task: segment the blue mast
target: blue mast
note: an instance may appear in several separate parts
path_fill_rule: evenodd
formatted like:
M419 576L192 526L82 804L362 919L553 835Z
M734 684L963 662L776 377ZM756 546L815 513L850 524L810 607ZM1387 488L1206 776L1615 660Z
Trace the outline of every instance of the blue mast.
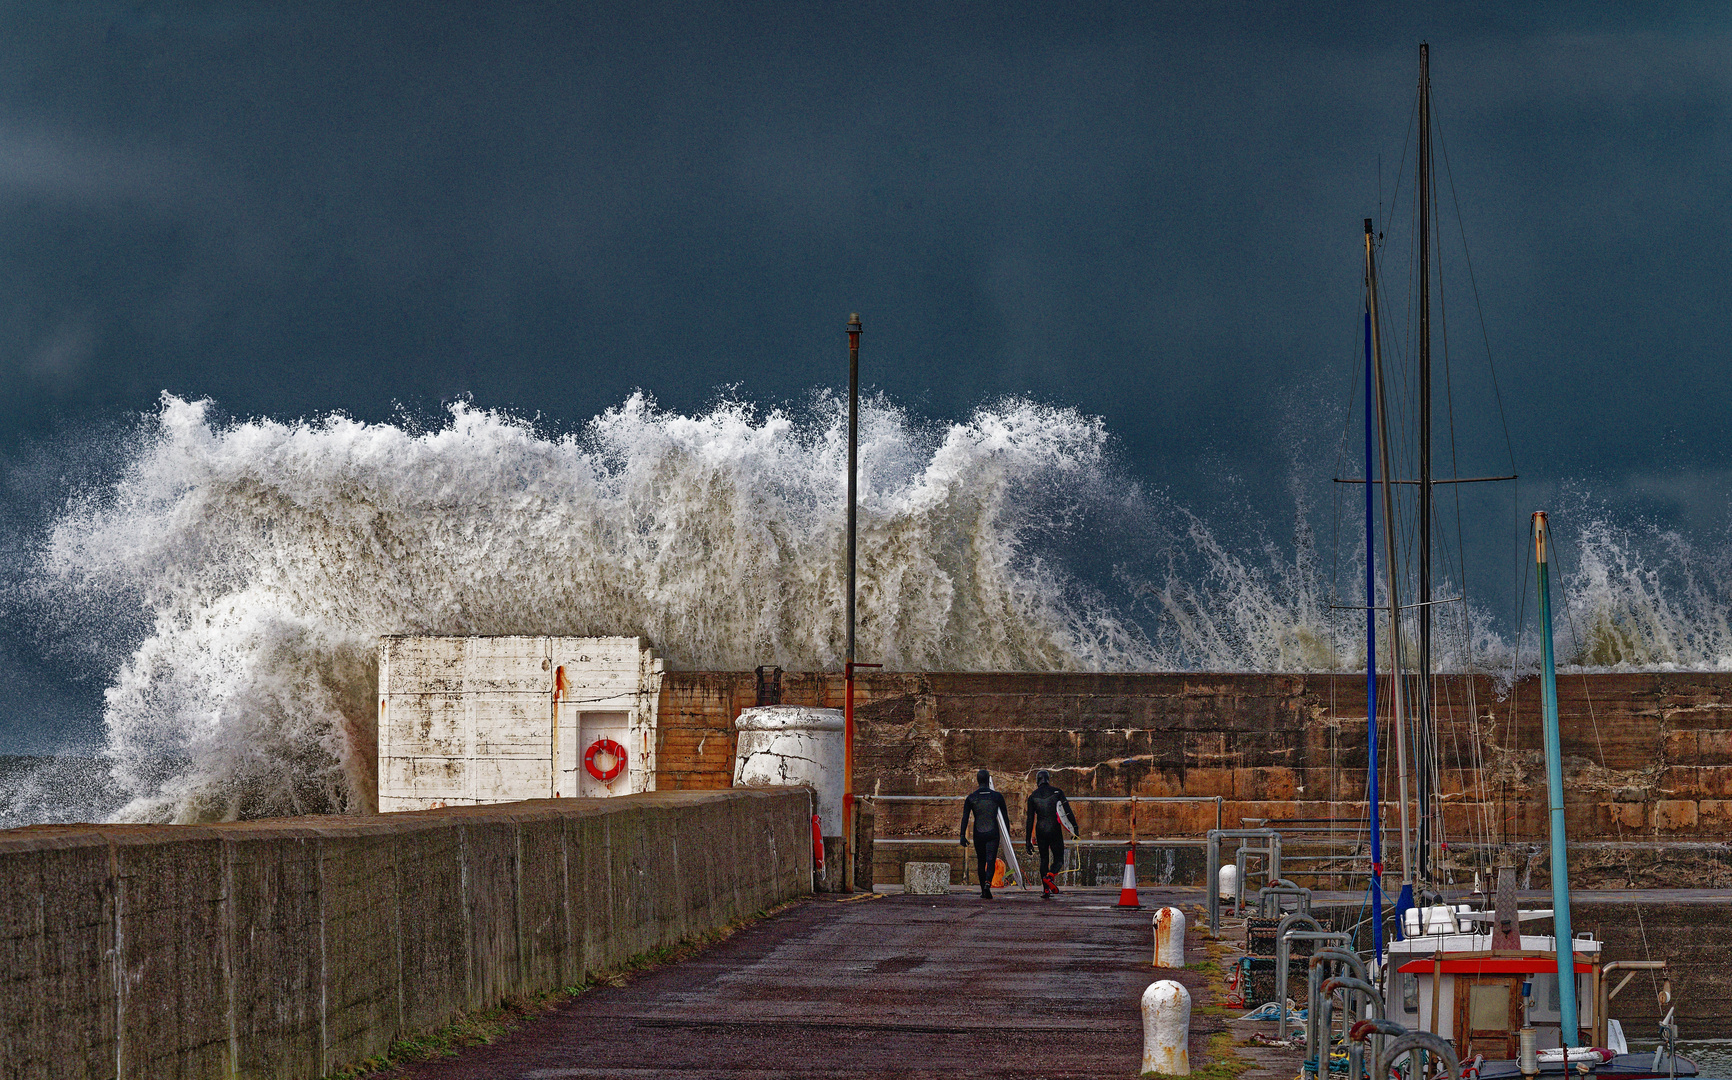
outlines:
M1372 863L1370 883L1375 958L1380 966L1383 958L1383 909L1381 884L1382 864L1380 827L1379 764L1377 709L1375 572L1373 462L1373 398L1372 317L1370 291L1372 219L1365 219L1368 281L1364 319L1365 402L1365 522L1367 642L1368 740L1368 806L1371 859Z
M1578 1045L1579 1032L1565 828L1560 725L1558 710L1549 590L1547 515L1541 510L1532 515L1536 559L1542 651L1542 703L1550 824L1551 876L1553 895L1553 914L1560 1009L1560 1042L1565 1048Z

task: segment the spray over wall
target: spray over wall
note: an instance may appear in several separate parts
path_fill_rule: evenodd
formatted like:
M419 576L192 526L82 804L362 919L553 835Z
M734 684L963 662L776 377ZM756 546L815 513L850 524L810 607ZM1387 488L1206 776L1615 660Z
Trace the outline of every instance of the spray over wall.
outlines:
M105 761L131 820L190 821L365 809L372 801L377 639L382 634L645 635L676 669L837 669L844 645L845 408L828 396L796 411L726 401L698 415L673 414L638 394L572 432L550 434L527 419L457 404L442 425L367 424L339 415L295 422L216 420L210 403L167 396L134 436L120 480L73 501L42 541L27 611L57 634L94 639L107 672ZM879 399L862 410L860 656L896 670L1272 671L1363 670L1361 613L1342 609L1300 514L1292 543L1227 544L1197 516L1127 479L1100 419L1016 399L981 408L961 423L924 423ZM1567 599L1590 638L1577 653L1589 665L1723 666L1725 641L1721 577L1694 572L1681 600L1702 629L1679 634L1673 594L1632 566L1627 537L1589 529ZM1477 619L1474 655L1507 672L1510 650ZM1438 664L1461 671L1468 651L1445 638ZM65 816L34 801L32 820Z

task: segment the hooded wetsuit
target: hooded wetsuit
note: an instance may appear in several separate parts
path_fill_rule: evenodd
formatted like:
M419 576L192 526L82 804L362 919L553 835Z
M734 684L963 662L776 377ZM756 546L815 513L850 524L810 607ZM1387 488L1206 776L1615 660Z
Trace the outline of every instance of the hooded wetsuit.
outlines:
M1043 881L1049 871L1056 873L1063 868L1064 829L1059 817L1060 807L1075 830L1075 816L1063 792L1049 783L1043 782L1028 796L1025 823L1025 833L1032 833L1039 847L1040 859L1040 874Z
M969 842L969 814L974 816L973 841L979 865L983 891L993 878L1000 837L998 822L1000 813L1008 817L1005 800L1001 794L984 785L972 793L965 800L961 825L963 845Z

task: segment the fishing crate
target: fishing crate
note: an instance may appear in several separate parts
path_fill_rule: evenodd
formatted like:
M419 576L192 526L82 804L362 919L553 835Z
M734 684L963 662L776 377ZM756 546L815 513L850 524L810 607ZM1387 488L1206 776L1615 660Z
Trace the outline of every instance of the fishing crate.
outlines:
M1273 958L1276 952L1277 932L1280 919L1249 917L1246 921L1246 953L1252 956Z
M1274 957L1277 953L1279 920L1252 917L1246 919L1246 953L1253 956ZM1289 955L1293 957L1307 957L1313 953L1317 942L1307 939L1296 939L1289 942Z

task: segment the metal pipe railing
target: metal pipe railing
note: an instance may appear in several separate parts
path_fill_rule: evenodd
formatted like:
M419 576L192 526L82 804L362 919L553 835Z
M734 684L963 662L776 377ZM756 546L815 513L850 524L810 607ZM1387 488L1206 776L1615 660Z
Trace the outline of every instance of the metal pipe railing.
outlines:
M1212 938L1219 934L1219 899L1220 843L1221 839L1267 839L1270 858L1269 877L1273 880L1280 879L1280 832L1266 828L1230 830L1217 828L1208 832L1205 886L1208 910L1209 932ZM1236 884L1236 898L1242 897L1243 881Z

